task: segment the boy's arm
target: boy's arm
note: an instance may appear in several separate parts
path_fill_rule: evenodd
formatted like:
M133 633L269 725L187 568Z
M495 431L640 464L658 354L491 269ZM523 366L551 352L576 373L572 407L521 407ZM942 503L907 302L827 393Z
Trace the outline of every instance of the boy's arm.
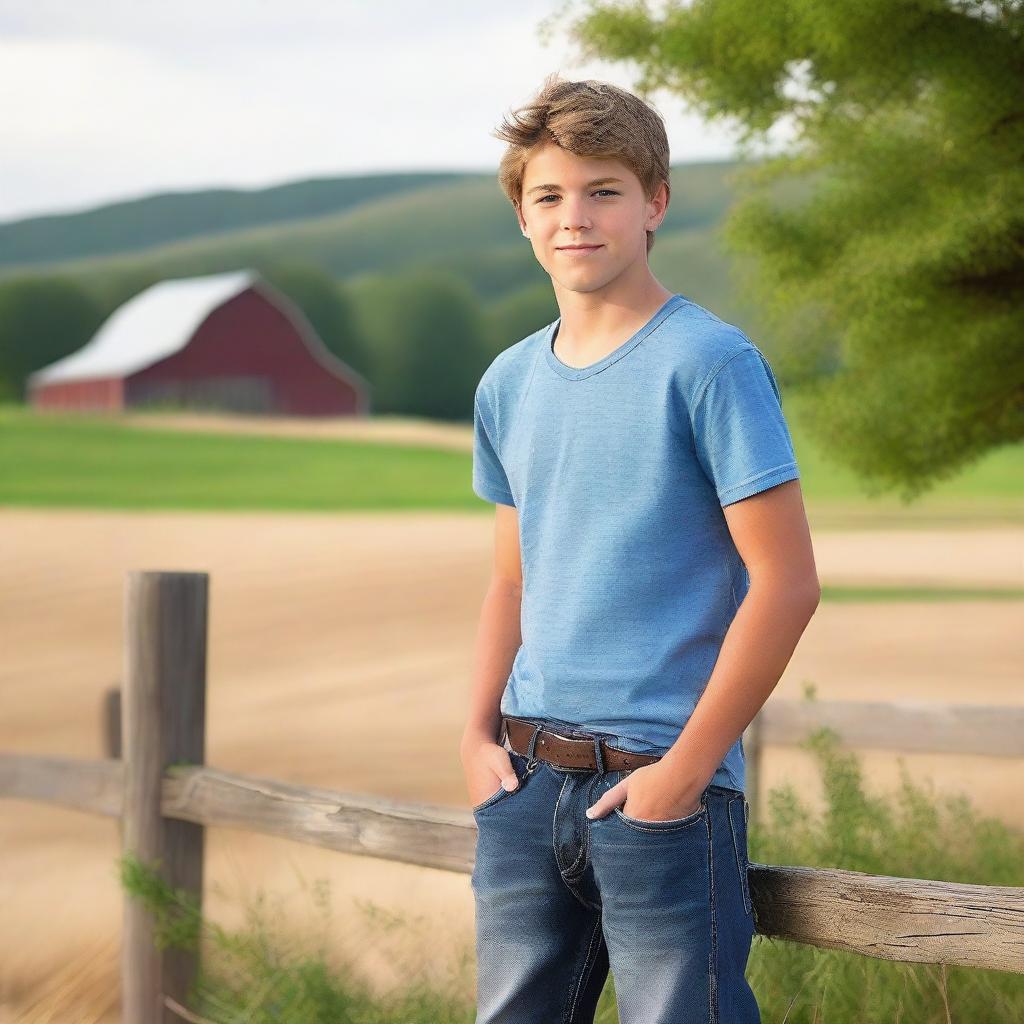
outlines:
M792 480L728 505L723 510L733 541L750 575L749 589L729 627L708 684L679 737L662 760L674 780L680 801L697 800L727 753L764 704L778 682L820 600L820 588L799 480Z
M628 781L635 786L642 772L646 776L635 791L629 790L631 813L643 818L666 819L690 813L727 753L773 691L820 600L820 589L799 481L794 479L723 507L732 538L750 576L750 586L727 631L710 679L690 718L674 744L658 762L633 772L633 777L608 790L594 806L593 817L602 816L624 800Z
M521 644L521 612L522 576L517 508L496 502L493 567L490 583L482 605L474 659L473 679L469 699L469 708L461 745L463 757L468 749L483 742L497 742L500 731L500 703L515 656Z
M692 808L730 749L775 688L821 598L792 440L781 407L781 393L766 357L753 345L730 353L701 388L689 412L696 454L719 498L730 534L750 577L750 586L724 637L714 669L696 707L675 743L656 766L657 802L673 802Z

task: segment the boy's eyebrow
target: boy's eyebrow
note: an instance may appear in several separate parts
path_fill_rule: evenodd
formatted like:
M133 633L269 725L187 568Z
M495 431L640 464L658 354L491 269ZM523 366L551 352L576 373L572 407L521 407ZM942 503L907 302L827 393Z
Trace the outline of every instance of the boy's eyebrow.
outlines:
M561 186L554 184L542 184L531 188L525 193L528 195L538 191L562 191ZM625 183L622 179L614 177L604 177L589 182L585 187L590 188L600 184L611 183Z

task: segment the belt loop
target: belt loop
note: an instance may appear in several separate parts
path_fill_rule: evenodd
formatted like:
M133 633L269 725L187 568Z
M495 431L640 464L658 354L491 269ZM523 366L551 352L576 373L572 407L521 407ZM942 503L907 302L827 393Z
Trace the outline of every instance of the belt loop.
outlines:
M605 773L604 762L601 746L602 740L599 735L594 737L595 757L597 770L598 774L602 775Z
M537 766L538 762L535 756L535 749L539 734L542 728L542 724L536 724L528 745L526 756L528 762L526 768L527 773L531 773Z

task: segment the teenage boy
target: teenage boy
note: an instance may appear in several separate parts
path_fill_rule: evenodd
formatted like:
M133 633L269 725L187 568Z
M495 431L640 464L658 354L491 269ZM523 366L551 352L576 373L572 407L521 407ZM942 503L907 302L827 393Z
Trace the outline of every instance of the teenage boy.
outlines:
M495 134L509 144L500 166L500 183L554 288L560 318L498 354L483 375L475 394L473 488L496 507L494 568L481 615L469 712L460 751L479 835L472 881L476 907L478 1024L575 1024L591 1021L610 968L621 1024L757 1024L760 1012L744 973L755 927L747 873L747 817L741 735L774 688L819 601L820 592L791 440L774 376L762 353L739 329L655 280L647 257L669 201L669 149L662 119L645 101L607 83L548 78L538 95Z

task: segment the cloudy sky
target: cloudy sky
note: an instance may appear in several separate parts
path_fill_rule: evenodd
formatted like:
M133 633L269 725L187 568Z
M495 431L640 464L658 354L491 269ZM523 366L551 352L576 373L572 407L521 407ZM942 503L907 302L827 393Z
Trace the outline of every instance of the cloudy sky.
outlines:
M219 186L261 187L301 178L400 170L495 170L503 144L488 135L506 112L526 101L549 71L576 78L594 77L631 87L628 66L578 62L563 29L548 42L539 35L540 22L564 6L556 0L516 0L515 4L398 0L100 0L0 0L0 220L81 209L153 192ZM734 136L726 126L708 125L689 113L677 98L661 93L653 98L667 125L674 163L732 156Z

